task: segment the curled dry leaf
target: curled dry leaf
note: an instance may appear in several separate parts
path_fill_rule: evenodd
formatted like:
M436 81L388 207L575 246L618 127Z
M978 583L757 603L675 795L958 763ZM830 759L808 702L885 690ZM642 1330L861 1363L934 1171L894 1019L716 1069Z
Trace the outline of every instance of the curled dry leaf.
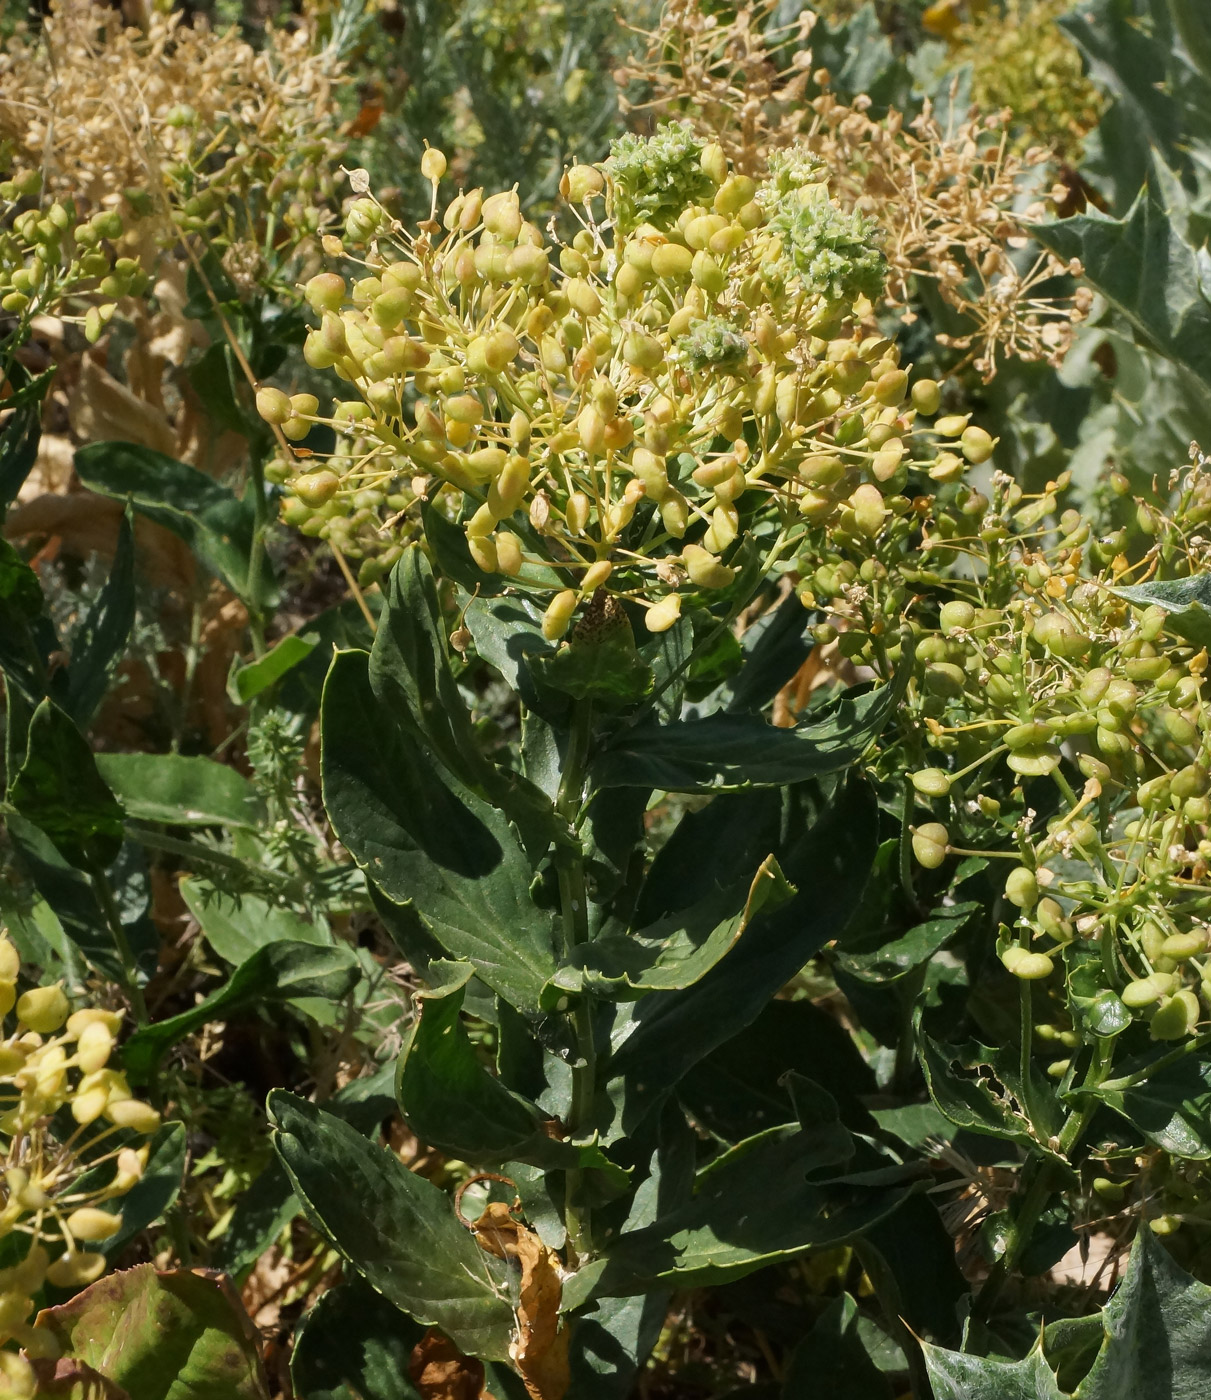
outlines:
M478 1359L466 1357L441 1331L431 1328L413 1350L409 1365L409 1376L423 1400L481 1400L485 1373L483 1365Z
M570 1384L568 1327L560 1327L559 1308L563 1290L558 1257L544 1245L538 1235L514 1217L509 1207L503 1202L492 1202L472 1227L480 1247L500 1258L517 1261L522 1272L516 1311L517 1334L509 1353L533 1400L563 1400Z

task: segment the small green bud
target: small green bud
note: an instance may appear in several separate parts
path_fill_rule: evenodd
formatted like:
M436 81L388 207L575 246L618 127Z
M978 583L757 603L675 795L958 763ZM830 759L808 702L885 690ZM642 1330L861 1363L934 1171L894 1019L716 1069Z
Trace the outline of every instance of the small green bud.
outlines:
M1006 898L1017 907L1024 909L1033 908L1038 900L1038 884L1034 872L1027 868L1020 866L1011 871L1006 881L1005 890Z

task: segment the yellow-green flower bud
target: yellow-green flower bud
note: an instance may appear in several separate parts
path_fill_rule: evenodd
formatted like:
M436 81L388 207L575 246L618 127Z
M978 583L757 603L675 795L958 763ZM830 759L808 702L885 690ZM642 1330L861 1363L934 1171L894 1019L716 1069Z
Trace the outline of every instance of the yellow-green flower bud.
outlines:
M651 606L647 611L645 617L645 626L649 632L658 633L668 630L679 619L681 607L680 594L672 593Z
M447 168L447 161L445 155L440 149L429 147L424 152L421 159L421 172L423 177L431 183L436 185L445 175Z
M732 582L735 576L735 570L722 564L716 555L698 545L688 544L683 547L682 558L690 578L699 587L711 589L726 587Z
M572 589L565 589L556 595L549 604L544 614L541 626L543 636L550 641L555 641L562 637L567 630L578 602L578 593Z
M41 1034L52 1034L64 1025L70 1012L70 1005L60 985L56 984L52 986L34 988L22 995L17 1003L17 1016L19 1021L30 1029Z
M937 413L941 398L941 390L939 384L933 379L920 379L913 385L911 393L911 400L914 407L923 415L932 416Z
M106 1110L106 1117L117 1126L128 1128L142 1134L152 1134L159 1128L161 1120L158 1112L149 1105L133 1098L125 1098L109 1104Z
M65 1223L72 1236L87 1243L99 1242L111 1238L121 1228L121 1218L108 1212L92 1207L82 1207L75 1210L68 1215Z

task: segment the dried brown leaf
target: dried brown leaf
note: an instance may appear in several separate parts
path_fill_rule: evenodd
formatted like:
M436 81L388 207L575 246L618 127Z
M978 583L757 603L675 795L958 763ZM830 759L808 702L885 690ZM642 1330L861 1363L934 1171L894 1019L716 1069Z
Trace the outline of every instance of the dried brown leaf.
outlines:
M413 1350L409 1366L409 1376L423 1400L480 1400L484 1383L484 1366L478 1359L466 1357L443 1333L431 1328Z
M509 1353L533 1400L563 1400L570 1385L569 1354L569 1328L560 1325L559 1311L562 1294L562 1277L558 1257L545 1246L537 1234L518 1220L505 1202L491 1202L472 1228L480 1247L500 1258L517 1261L521 1276L515 1315L517 1333Z

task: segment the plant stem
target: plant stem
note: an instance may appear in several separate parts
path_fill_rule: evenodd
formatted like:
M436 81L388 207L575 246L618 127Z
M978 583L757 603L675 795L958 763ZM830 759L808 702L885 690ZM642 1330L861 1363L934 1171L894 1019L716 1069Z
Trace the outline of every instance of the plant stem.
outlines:
M251 544L249 552L246 601L249 613L249 625L255 657L259 658L265 654L266 648L260 582L260 575L264 560L265 535L268 523L268 510L262 459L259 451L254 445L250 453L250 474L247 490L252 493L254 520Z
M112 937L123 970L121 979L123 987L130 1001L135 1020L141 1028L151 1023L142 990L138 985L135 958L120 917L111 886L104 871L99 865L93 864L88 872L93 890Z
M591 726L591 703L579 700L574 707L556 809L567 824L572 839L556 855L562 914L564 955L588 938L587 897L583 853L576 831L584 793ZM572 1064L572 1089L568 1128L573 1141L587 1133L593 1115L596 1085L596 1054L591 1003L581 997L569 1014L576 1056ZM565 1215L568 1243L568 1264L574 1266L592 1253L591 1211L581 1198L583 1182L580 1169L569 1169L566 1174Z

